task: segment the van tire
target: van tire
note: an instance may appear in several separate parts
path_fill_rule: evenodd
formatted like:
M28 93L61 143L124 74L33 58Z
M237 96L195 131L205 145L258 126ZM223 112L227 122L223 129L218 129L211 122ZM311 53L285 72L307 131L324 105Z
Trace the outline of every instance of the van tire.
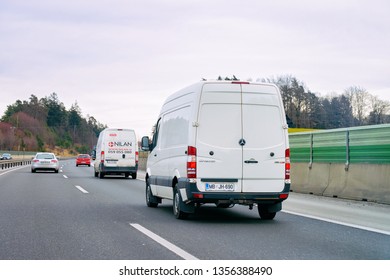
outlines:
M137 173L132 173L131 177L132 175L132 179L136 179L137 177Z
M269 212L267 208L262 207L258 207L258 211L259 215L262 220L273 220L275 218L276 214L276 212Z
M176 185L174 189L173 204L173 212L174 216L178 219L185 219L188 217L188 213L181 211L181 204L183 203L182 200L181 196L178 190L177 186Z
M157 199L152 193L149 181L147 179L146 182L146 203L148 207L156 208L158 205Z
M99 178L102 179L103 179L105 174L103 172L99 172Z
M94 172L94 177L98 177L98 175L99 173L95 171Z

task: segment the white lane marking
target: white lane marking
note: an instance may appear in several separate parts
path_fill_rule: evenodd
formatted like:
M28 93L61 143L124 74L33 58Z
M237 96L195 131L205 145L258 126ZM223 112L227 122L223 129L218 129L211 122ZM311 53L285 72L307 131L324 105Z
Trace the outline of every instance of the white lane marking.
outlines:
M199 259L192 255L173 244L161 237L149 230L138 224L133 223L129 223L131 226L143 233L161 245L165 247L174 253L178 255L184 259L185 260L197 260Z
M345 226L356 228L369 231L387 235L390 235L390 232L386 231L359 225L342 222L325 218L304 214L299 213L291 211L283 210L282 211L282 212L294 215L296 215L308 218L319 220L327 222Z
M67 179L69 178L65 175L62 176L66 179Z
M1 176L10 172L11 172L24 168L29 166L21 166L23 167L13 168L12 169L1 173L0 176Z
M76 185L74 186L82 192L86 194L88 193L90 193L81 187L81 186Z

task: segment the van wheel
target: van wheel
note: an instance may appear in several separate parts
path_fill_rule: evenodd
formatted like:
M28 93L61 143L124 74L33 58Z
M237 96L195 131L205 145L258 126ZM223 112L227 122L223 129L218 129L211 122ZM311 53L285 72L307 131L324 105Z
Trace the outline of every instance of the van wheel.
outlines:
M262 207L258 207L258 211L259 215L262 220L271 220L275 218L276 214L276 212L269 212L267 208Z
M177 187L174 188L173 206L173 210L174 216L178 219L184 219L188 217L188 213L181 211L181 206L182 200L179 192Z
M137 173L132 173L131 177L132 175L132 179L136 179L137 177Z
M102 179L103 179L105 174L102 172L99 173L99 178Z
M148 207L156 208L158 204L156 201L157 201L157 199L152 193L149 181L147 179L146 182L146 203Z
M94 172L94 177L98 177L98 175L99 173L95 171Z

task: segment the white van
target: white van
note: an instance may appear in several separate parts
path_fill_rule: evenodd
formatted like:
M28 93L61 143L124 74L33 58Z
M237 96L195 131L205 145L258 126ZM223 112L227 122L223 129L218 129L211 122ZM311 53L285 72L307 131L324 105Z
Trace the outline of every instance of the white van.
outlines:
M135 180L137 176L138 162L138 144L134 130L128 129L122 129L106 128L100 133L96 147L96 158L94 162L94 173L95 177L105 178L103 176L112 174L119 175L124 175L126 178L130 176Z
M230 207L236 204L248 205L251 210L255 204L262 219L273 219L281 207L282 201L288 197L290 186L290 169L288 129L280 93L276 85L233 81L203 81L181 90L168 98L163 105L151 140L146 136L142 138L142 149L150 151L147 163L146 178L146 202L149 207L156 207L164 199L173 199L173 210L175 217L181 219L194 212L196 208L205 203L213 203L220 207Z

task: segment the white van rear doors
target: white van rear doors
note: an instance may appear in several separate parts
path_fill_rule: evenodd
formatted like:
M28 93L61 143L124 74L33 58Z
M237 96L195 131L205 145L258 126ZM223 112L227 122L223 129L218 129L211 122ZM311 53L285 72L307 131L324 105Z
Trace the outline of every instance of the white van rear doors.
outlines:
M202 179L199 185L203 191L265 192L281 192L284 187L284 165L285 141L282 118L283 114L280 108L281 104L278 93L274 87L269 86L242 84L205 84L202 94L198 120L197 141L196 145L198 162L197 171L197 177Z
M136 139L135 134L132 130L118 129L113 129L108 131L104 140L105 150L105 165L111 167L136 166Z

